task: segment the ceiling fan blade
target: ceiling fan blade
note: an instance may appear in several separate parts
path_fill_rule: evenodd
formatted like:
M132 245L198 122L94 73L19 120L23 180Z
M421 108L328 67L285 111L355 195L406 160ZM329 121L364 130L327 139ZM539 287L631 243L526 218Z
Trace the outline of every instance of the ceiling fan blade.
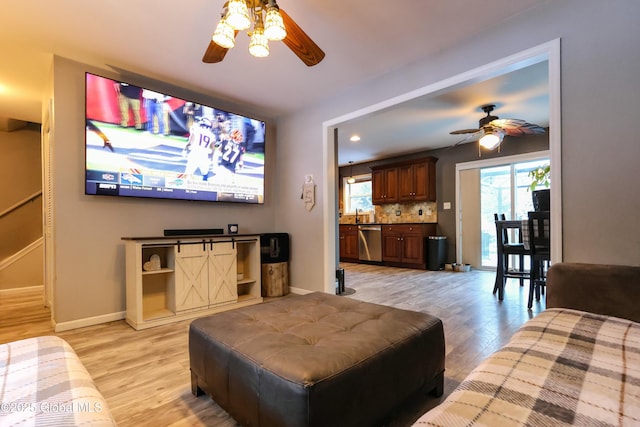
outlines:
M214 63L221 62L224 58L229 49L220 46L211 40L203 56L202 61L205 63Z
M215 63L220 62L223 60L229 49L220 46L216 43L211 40L203 56L202 61L205 63ZM237 36L238 32L236 29L234 36L234 38Z
M287 34L283 41L307 66L313 66L319 63L325 56L325 54L317 45L293 20L284 10L280 9L284 24Z
M453 147L459 146L459 145L470 142L475 141L481 138L484 134L484 130L482 129L476 129L473 133L469 133L466 137L459 141L454 144Z
M530 123L520 119L495 119L489 125L497 127L504 131L505 134L509 136L520 136L527 135L542 134L546 132L544 128L538 125Z
M463 130L458 130L450 132L450 134L455 135L462 134L466 134L478 132L481 129L461 129Z

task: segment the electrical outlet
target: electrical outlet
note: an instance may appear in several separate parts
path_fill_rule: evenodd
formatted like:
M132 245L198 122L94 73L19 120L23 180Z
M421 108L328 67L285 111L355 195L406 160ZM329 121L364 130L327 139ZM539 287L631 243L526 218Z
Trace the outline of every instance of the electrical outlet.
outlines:
M396 216L400 216L401 214L401 210L396 210Z
M421 209L419 209L418 214L419 216L423 215L423 210Z

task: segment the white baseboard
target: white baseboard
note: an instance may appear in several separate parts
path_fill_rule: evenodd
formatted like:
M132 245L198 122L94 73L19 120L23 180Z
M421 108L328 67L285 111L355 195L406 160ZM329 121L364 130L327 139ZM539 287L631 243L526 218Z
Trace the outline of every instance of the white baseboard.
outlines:
M42 285L36 285L34 286L30 286L14 288L4 289L0 289L0 294L2 295L6 295L30 292L42 292L42 293L44 297L44 286Z
M302 295L314 292L309 290L295 287L290 287L289 290L292 293Z
M65 322L55 323L54 328L54 332L61 332L79 328L101 324L125 319L126 314L125 310L121 312L118 312L104 315L81 319Z
M33 251L43 246L44 242L44 238L40 237L35 241L31 243L16 253L3 260L0 264L0 270L4 270L14 263L26 256Z

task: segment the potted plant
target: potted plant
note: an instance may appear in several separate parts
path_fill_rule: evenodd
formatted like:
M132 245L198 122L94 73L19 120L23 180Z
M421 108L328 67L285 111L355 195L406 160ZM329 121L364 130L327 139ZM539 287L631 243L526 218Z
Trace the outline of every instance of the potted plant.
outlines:
M539 167L530 171L528 175L533 180L529 186L529 189L532 193L532 200L534 208L534 211L550 211L550 164ZM543 189L535 189L539 187L546 187Z

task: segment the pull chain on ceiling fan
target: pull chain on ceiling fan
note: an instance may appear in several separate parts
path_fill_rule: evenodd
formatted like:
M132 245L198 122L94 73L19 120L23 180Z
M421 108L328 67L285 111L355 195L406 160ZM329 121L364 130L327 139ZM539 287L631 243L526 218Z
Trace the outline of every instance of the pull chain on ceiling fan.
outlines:
M463 129L450 132L451 135L464 134L471 134L467 137L455 144L456 145L475 140L479 140L479 156L481 146L489 150L499 149L505 135L512 136L519 136L541 134L545 133L545 129L538 125L530 123L520 119L499 119L499 117L490 114L496 108L492 103L481 107L481 108L487 115L479 120L479 128L475 129Z
M253 30L247 32L251 38L249 48L250 53L256 57L264 57L269 55L268 41L277 41L281 40L308 66L316 65L324 58L325 54L317 45L295 22L286 12L278 7L275 0L230 0L223 6L223 12L207 49L202 59L206 63L217 63L223 60L228 50L235 46L235 39L239 31L249 30L253 23Z

